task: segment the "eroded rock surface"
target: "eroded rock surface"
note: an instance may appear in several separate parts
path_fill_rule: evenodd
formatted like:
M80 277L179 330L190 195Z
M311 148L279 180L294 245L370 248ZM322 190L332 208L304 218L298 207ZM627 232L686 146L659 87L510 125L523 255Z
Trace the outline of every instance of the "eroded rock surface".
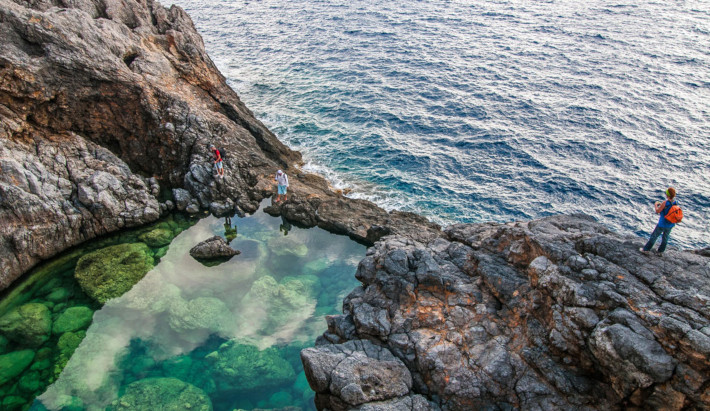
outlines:
M25 1L0 0L0 290L40 261L87 240L126 227L141 225L155 220L164 212L175 209L194 214L206 209L217 215L256 211L260 201L273 193L273 172L283 168L291 177L289 201L270 210L304 226L317 226L371 243L387 233L410 231L424 238L438 234L437 227L410 213L388 213L370 202L349 200L332 191L323 178L297 170L301 155L287 148L245 107L209 58L189 16L179 6L165 8L155 1L90 0L73 2L49 0ZM226 150L224 179L214 178L209 144ZM173 198L159 203L160 191L171 192Z
M357 400L333 381L341 377L341 358L372 358L373 345L402 362L411 373L412 387L406 395L424 395L445 410L484 409L709 409L710 401L710 258L689 252L671 251L662 257L639 254L640 239L616 235L586 216L549 217L526 223L455 225L445 230L448 237L422 243L393 235L377 243L360 264L356 275L364 285L345 298L343 315L328 318L328 331L318 340L316 348L302 351L308 377L320 408L347 409L362 405L362 395ZM400 379L391 378L391 391L402 394ZM353 351L343 355L343 346Z

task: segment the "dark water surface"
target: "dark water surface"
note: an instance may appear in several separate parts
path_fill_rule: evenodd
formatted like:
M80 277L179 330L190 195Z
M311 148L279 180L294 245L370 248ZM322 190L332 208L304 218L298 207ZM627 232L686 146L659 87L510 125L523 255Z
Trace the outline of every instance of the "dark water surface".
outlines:
M150 248L149 255L159 257L159 262L129 291L101 306L86 295L74 279L76 260L90 251L118 243L135 244L147 238L144 234L155 228L147 227L136 233L125 233L72 252L40 268L2 301L0 322L20 306L43 310L51 321L52 334L45 341L31 344L0 332L0 358L28 360L22 373L0 384L2 409L27 408L34 398L33 410L87 410L184 409L201 410L209 403L216 410L295 407L305 410L313 409L313 393L307 383L300 359L300 350L313 344L326 328L324 316L341 312L342 298L359 284L354 275L358 262L364 257L365 247L350 240L318 229L298 229L259 211L253 216L232 219L239 235L229 244L242 253L221 265L206 267L192 258L188 252L197 243L212 236L225 234L225 220L209 217L183 224L177 231L184 230L166 247ZM88 316L80 325L59 325L70 309L89 311ZM4 378L5 370L0 370L0 379Z
M309 168L325 175L337 186L353 188L352 196L368 198L382 206L419 212L441 223L520 220L560 213L587 212L620 232L646 235L656 222L651 205L670 184L677 188L687 219L674 230L672 244L681 247L706 247L710 222L710 4L706 1L475 1L261 1L179 0L203 35L208 52L248 106L288 145L303 152Z

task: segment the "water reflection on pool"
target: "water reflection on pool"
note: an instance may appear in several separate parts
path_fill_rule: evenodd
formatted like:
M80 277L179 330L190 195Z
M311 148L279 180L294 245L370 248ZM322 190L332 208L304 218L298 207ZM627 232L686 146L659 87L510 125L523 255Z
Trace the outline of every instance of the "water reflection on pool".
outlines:
M366 247L341 236L336 236L319 229L298 229L259 211L253 216L231 220L239 235L229 244L242 253L221 265L206 267L187 253L197 243L212 236L225 234L225 219L204 218L175 238L159 264L123 296L110 300L96 312L84 338L58 378L33 404L33 409L157 409L162 407L221 410L294 407L313 409L313 394L306 381L299 355L301 349L310 345L327 328L323 316L338 313L344 296L358 284L353 275Z

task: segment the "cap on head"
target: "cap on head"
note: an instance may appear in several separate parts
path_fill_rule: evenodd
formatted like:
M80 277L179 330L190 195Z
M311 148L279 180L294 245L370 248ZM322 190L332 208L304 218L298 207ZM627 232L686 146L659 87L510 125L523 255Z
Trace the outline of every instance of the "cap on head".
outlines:
M674 198L676 194L676 190L672 187L669 187L666 191L665 193L668 198L672 199Z
M279 169L277 172L278 175L283 174L283 171Z
M216 150L216 147L214 145L210 145L210 150Z

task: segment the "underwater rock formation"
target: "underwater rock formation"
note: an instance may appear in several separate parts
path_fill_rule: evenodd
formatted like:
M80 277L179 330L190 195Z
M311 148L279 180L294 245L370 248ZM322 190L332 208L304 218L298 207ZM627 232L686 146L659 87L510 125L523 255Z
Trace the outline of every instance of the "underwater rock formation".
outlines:
M356 275L364 285L345 298L343 315L328 318L328 330L318 341L315 348L302 351L308 377L320 409L344 410L362 403L365 388L356 386L345 392L337 378L358 379L354 373L327 361L337 353L355 349L349 356L374 357L366 342L390 353L411 371L411 391L393 389L402 385L393 379L389 401L419 393L435 400L441 409L618 409L636 407L643 409L704 409L710 407L710 258L689 252L669 251L662 257L639 254L640 239L616 235L587 216L559 216L523 223L454 225L446 230L448 236L425 244L400 237L388 237L369 250ZM387 389L369 384L369 389L384 393Z
M149 248L143 243L129 243L111 246L92 252L81 257L77 263L75 277L85 293L98 302L103 304L110 299L121 296L140 280L153 268L154 260Z
M115 402L113 410L135 410L142 409L165 410L181 410L209 411L213 410L211 401L204 391L192 385L175 378L148 378L131 383L127 388L125 393Z
M220 390L232 391L245 393L251 391L261 390L271 387L277 387L295 379L295 373L292 366L285 359L281 357L276 349L272 347L261 350L253 345L243 344L233 339L221 345L218 350L207 355L206 359L213 364L212 371L214 380Z
M0 330L3 334L7 338L31 347L36 347L41 345L49 339L52 326L51 314L49 310L45 305L38 303L29 303L18 307L4 315L0 320Z

